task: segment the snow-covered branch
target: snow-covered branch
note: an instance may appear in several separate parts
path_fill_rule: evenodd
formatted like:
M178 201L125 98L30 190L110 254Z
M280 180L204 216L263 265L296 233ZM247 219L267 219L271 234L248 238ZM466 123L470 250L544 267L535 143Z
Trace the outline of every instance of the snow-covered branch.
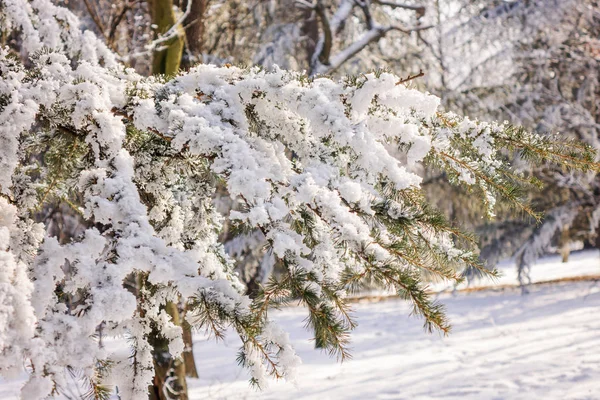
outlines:
M95 383L98 366L103 366L103 385L118 387L121 398L145 400L154 372L153 336L167 342L166 351L176 358L184 349L181 328L165 309L170 304L185 303L188 322L219 337L231 325L244 342L238 361L251 370L254 384L264 385L268 377L292 378L299 361L286 334L269 319L269 308L295 299L306 307L316 346L342 359L348 356L349 333L355 325L346 300L347 292L372 282L394 290L410 302L428 330L450 330L443 308L428 293L422 277L458 281L464 268L482 268L474 252L456 247L454 238L470 239L430 206L420 188L421 177L409 169L416 163L432 163L445 171L451 182L480 191L490 216L498 195L526 212L531 211L512 184L518 174L505 162L504 149L523 151L532 159L551 160L571 168L592 169L594 153L585 146L565 147L505 124L489 124L438 112L439 98L396 84L400 79L391 73L371 73L338 81L277 69L198 66L174 77L144 77L124 67L97 37L78 29L79 23L70 12L47 1L2 0L2 17L19 37L26 63L7 46L0 49L0 192L0 316L10 325L0 328L0 373L15 372L25 361L33 367L21 395L27 399L43 399L65 385L67 371L75 369ZM260 230L274 259L284 267L280 277L269 281L253 301L243 294L242 286L233 271L235 261L229 257L217 237L226 218L241 232ZM81 236L66 244L44 234L43 226L34 222L37 210L52 200L63 201L75 208L90 225ZM99 324L105 335L131 338L131 356L99 346L95 336ZM245 206L222 216L212 203L217 183Z
M419 5L412 5L404 3L397 2L385 0L373 0L374 3L393 8L399 8L411 10L416 12L420 15L424 15L426 10L427 9L423 6Z
M330 22L322 1L318 0L311 6L321 23L321 34L311 59L311 75L321 74L325 75L335 72L341 66L372 43L376 42L385 36L388 32L397 31L407 34L424 30L431 28L430 24L426 26L404 27L397 25L379 25L374 19L371 8L372 4L370 0L345 0L340 3ZM332 55L335 36L341 24L346 20L351 17L356 5L362 12L365 23L366 31L361 37L336 54ZM407 6L397 5L395 6L416 11L419 17L424 14L424 8L419 6ZM376 4L390 6L387 2L375 1Z

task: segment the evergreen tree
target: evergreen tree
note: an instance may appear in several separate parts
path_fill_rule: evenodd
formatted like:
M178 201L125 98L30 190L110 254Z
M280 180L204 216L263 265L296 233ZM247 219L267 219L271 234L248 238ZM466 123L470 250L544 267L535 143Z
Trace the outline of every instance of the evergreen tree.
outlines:
M19 370L26 361L31 375L22 390L23 399L41 399L64 390L68 374L75 371L88 383L91 398L107 398L116 387L122 399L144 399L155 379L176 380L157 369L156 357L179 357L184 350L183 331L172 305L184 302L186 322L219 338L231 326L242 340L238 361L252 372L252 383L262 386L269 377L292 378L299 361L284 331L269 318L270 309L292 301L305 305L316 346L343 360L348 357L349 335L355 324L346 295L373 282L392 289L413 305L413 313L421 317L427 330L450 331L444 308L428 294L427 283L438 278L458 282L467 269L476 269L491 276L468 245L474 239L451 224L424 199L420 177L408 169L420 162L444 170L448 181L480 194L487 214L492 217L497 197L537 218L519 188L535 182L509 165L504 150L515 151L530 162L554 162L567 169L597 169L591 147L573 142L556 142L507 124L484 123L438 111L439 98L407 88L396 75L381 71L336 80L277 69L198 66L175 76L144 77L123 66L112 51L89 31L80 31L77 17L47 0L2 0L0 9L7 34L21 44L18 54L8 47L0 49L0 193L0 314L7 323L0 327L0 370L3 375ZM264 285L253 300L244 295L230 258L217 238L226 218L240 234L259 229L284 272ZM57 198L70 205L91 224L77 239L65 244L48 235L33 215L48 202ZM224 215L217 211L212 200L218 184L245 206ZM128 338L131 355L110 352L98 344L98 326L104 335ZM185 383L162 385L173 396L185 399Z

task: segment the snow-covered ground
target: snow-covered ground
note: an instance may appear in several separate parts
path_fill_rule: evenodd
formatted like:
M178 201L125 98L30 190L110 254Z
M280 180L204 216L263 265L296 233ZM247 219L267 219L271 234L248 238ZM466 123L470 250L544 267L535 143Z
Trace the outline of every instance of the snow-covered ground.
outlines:
M231 334L220 344L202 335L195 336L195 354L201 378L189 381L191 399L417 399L443 398L448 399L600 399L600 282L583 281L531 287L529 295L521 295L518 289L491 290L440 294L438 299L447 305L448 314L453 324L453 332L447 337L424 333L420 319L408 317L408 304L395 299L374 303L355 304L355 312L359 325L353 334L353 359L340 364L313 348L309 333L304 330L305 309L290 307L272 314L289 333L303 361L296 384L277 382L264 391L258 392L249 387L246 372L235 364L235 355L240 342ZM574 254L569 264L561 264L557 258L549 257L533 268L533 280L542 281L571 276L600 274L600 252L589 251ZM22 380L0 381L0 399L15 399ZM499 279L498 284L508 284L512 277ZM511 272L507 264L501 269Z
M600 276L600 251L596 250L585 250L571 253L568 263L561 263L561 255L555 255L544 257L531 267L530 278L533 283L569 278L591 276ZM489 279L481 279L473 282L469 285L466 283L458 288L484 286L509 285L518 285L517 269L512 261L505 261L500 263L497 267L501 275L495 282Z
M568 263L562 263L561 255L550 255L539 259L537 263L531 267L529 275L532 283L538 283L559 280L563 279L600 277L600 250L584 250L571 253ZM499 263L496 267L500 274L498 278L494 279L484 277L475 279L471 281L466 281L455 287L455 285L446 281L436 282L429 285L430 290L434 292L441 292L468 289L515 286L519 285L518 275L516 266L512 260L507 260ZM356 296L360 297L382 297L394 295L392 291L378 290L373 290Z
M303 360L296 386L279 382L260 394L248 387L245 373L234 366L233 361L238 343L232 339L227 339L222 347L201 338L195 346L201 379L191 382L191 399L427 399L431 398L462 399L599 399L600 386L600 286L587 282L534 287L529 295L523 296L518 291L462 293L454 297L448 294L441 298L447 306L454 329L451 335L445 338L424 333L419 320L407 317L408 307L397 300L357 305L356 312L360 324L353 335L354 359L340 365L312 348L308 334L302 329L305 312L300 309L287 309L278 313L277 320L291 332L294 343Z

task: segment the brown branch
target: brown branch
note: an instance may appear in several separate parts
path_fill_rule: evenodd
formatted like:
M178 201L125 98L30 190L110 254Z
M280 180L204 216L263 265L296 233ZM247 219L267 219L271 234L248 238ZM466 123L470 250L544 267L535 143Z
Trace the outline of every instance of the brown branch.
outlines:
M107 43L112 47L117 28L125 16L127 12L131 9L131 5L128 1L123 7L117 16L111 21L110 26L109 32L107 38Z
M333 42L333 38L329 20L326 14L324 6L320 0L317 1L314 7L315 12L320 20L323 32L323 35L320 41L321 43L321 48L319 54L315 54L317 58L320 63L325 65L329 65L330 59L331 50ZM315 59L313 63L316 61Z
M15 200L11 198L8 194L5 194L0 192L0 198L4 198L9 204L16 205L16 204Z
M270 306L271 298L279 296L283 298L285 294L290 299L290 289L280 289L289 283L290 275L286 275L280 282L277 288L269 291L264 291L263 303L260 308L255 314L258 319L262 318L262 316L266 314Z
M89 2L89 0L83 0L85 4L87 10L90 15L90 16L102 35L106 38L105 29L105 28L103 24L96 11Z
M421 69L420 72L418 74L414 75L410 75L406 78L405 79L401 79L395 84L398 85L399 85L410 81L416 79L425 75L425 74Z
M256 337L252 335L245 329L244 330L246 333L248 340L251 341L255 348L259 349L268 365L270 366L271 370L270 375L274 376L277 380L283 378L284 374L283 372L279 372L279 367L278 363L273 360L267 349L260 343Z
M401 26L391 26L386 29L389 31L394 30L399 31L406 34L409 34L413 32L418 32L429 29L433 27L433 25L419 25L410 28L406 28Z
M354 0L355 2L363 12L365 18L365 22L368 30L369 30L373 29L374 25L372 16L370 10L370 0Z

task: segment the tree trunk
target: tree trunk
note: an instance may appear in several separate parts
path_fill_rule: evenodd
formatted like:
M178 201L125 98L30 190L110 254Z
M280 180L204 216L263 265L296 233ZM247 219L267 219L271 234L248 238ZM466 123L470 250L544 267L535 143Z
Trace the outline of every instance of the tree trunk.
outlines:
M599 249L600 249L600 223L599 223L596 228L595 231L595 247Z
M162 337L160 332L153 330L149 339L149 343L153 347L154 363L155 372L153 385L150 389L149 400L188 400L187 389L187 385L185 375L185 364L181 358L174 359L169 352L168 345L168 340ZM168 302L165 307L166 312L173 318L173 323L177 325L181 324L176 303Z
M231 11L228 29L229 31L229 42L227 45L227 49L230 54L234 54L235 49L236 45L236 32L238 28L238 9L239 5L237 1L232 1L230 5Z
M161 336L160 332L153 330L149 341L153 349L155 374L153 385L150 389L149 400L188 400L185 367L183 360L173 358L168 349L168 341ZM185 41L185 31L180 25L176 29L176 35L158 46L167 48L153 53L152 71L153 74L175 75L179 70ZM173 7L173 0L150 0L152 23L157 26L156 32L159 37L169 31L175 24L177 20ZM166 312L171 316L174 324L181 326L180 316L176 303L168 302L165 307Z
M260 270L260 265L258 266L255 273L246 283L247 287L246 295L247 295L252 299L256 298L259 293L260 289L260 281L259 276L261 271Z
M561 232L560 241L562 261L563 263L567 263L569 258L570 252L570 242L569 227L563 227L563 228Z
M154 52L153 56L152 73L157 74L173 75L177 73L179 69L184 46L185 37L185 33L182 27L178 26L176 30L177 34L172 38L161 44L157 47L166 47L165 49ZM173 0L151 0L151 9L152 23L157 26L156 31L157 35L163 35L173 27L177 19L173 7Z
M183 357L185 366L185 370L186 376L194 378L198 378L199 376L196 368L194 356L193 351L193 343L192 328L190 324L184 319L182 322L183 335L183 339L185 346Z
M188 68L202 61L202 55L205 45L205 15L208 3L209 0L193 0L189 14L184 21L186 42L187 46L187 53L185 58L184 56L184 67ZM185 1L183 8L184 9L188 6Z

